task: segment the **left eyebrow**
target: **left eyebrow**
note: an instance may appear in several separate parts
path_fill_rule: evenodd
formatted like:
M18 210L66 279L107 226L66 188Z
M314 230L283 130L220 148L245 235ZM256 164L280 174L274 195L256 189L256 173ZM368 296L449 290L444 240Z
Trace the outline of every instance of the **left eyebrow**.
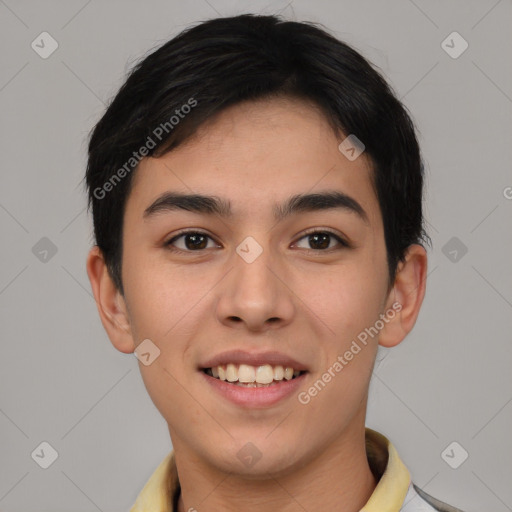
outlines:
M355 199L340 191L327 191L310 194L298 194L290 197L283 204L273 204L273 214L276 221L281 221L293 214L336 209L340 209L356 214L364 223L369 224L369 217L363 208ZM160 213L182 210L208 215L218 215L225 218L233 217L230 201L214 196L198 194L187 194L176 192L166 192L160 196L149 206L144 210L143 219L148 219Z
M280 221L289 216L296 213L310 212L334 209L341 209L356 214L364 223L369 224L369 219L367 214L359 202L346 194L339 191L328 191L324 192L309 194L300 194L292 196L283 205L274 205L273 209L275 220Z

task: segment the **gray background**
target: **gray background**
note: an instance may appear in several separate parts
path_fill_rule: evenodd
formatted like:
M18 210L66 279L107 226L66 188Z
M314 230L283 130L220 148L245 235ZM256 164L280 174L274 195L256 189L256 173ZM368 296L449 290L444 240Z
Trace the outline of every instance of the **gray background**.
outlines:
M283 13L291 19L320 21L380 67L415 118L427 166L426 214L434 247L429 253L429 274L426 298L415 329L399 347L380 353L372 385L367 424L390 437L417 484L431 494L466 511L512 511L511 427L512 413L511 341L512 315L512 199L512 69L512 5L509 0L455 1L258 1L199 0L187 1L28 1L0 0L0 43L1 170L0 209L1 242L0 289L1 352L0 363L0 508L1 512L127 511L150 475L171 447L167 426L146 394L135 357L115 351L101 326L85 270L85 258L93 238L81 181L85 167L86 136L123 80L125 72L149 50L192 23L212 17L245 12ZM60 44L50 58L42 59L30 45L45 30ZM440 43L456 30L470 45L457 59L451 58ZM42 469L30 455L46 440L59 454L49 469ZM453 51L461 49L460 41L447 39ZM449 466L461 463L464 449L470 456L456 470ZM444 452L454 440L458 445Z

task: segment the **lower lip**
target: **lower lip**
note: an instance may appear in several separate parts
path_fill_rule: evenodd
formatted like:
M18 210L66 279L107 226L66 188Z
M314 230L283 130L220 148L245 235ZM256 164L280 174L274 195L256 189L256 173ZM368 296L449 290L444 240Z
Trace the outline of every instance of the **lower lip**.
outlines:
M297 392L300 387L303 383L307 372L289 381L283 380L276 384L265 387L243 387L212 377L201 371L201 373L209 385L217 392L225 398L238 405L253 408L262 408L271 406Z

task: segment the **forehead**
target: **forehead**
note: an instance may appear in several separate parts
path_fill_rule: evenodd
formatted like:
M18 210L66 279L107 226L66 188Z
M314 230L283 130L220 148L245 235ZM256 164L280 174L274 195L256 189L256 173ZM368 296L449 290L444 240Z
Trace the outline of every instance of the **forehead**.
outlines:
M268 210L270 216L275 214L275 205L294 195L330 190L336 190L353 198L363 207L372 223L379 222L379 208L371 182L372 162L364 153L352 162L337 148L346 135L335 133L319 108L299 100L283 98L242 103L228 108L202 125L194 135L184 143L160 158L146 158L142 160L133 178L132 191L128 199L127 210L136 210L139 218L156 198L166 191L177 191L181 193L212 195L228 200L234 217L261 215Z

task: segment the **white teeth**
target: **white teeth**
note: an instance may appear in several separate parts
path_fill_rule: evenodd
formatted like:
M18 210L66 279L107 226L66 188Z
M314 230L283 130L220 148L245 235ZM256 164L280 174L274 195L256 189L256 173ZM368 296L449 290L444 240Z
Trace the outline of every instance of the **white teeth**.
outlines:
M275 381L290 380L295 377L299 376L301 372L290 367L285 368L281 365L273 366L269 364L261 365L257 367L245 364L238 365L230 363L226 365L216 366L209 369L213 377L225 381L227 381L248 387L259 387L271 384Z
M268 365L259 366L256 372L256 382L259 383L264 384L268 384L272 382L274 378L274 372L272 366L267 364Z
M251 366L244 364L240 364L238 371L238 378L239 382L244 383L252 383L257 380L255 368ZM259 379L258 382L262 382Z
M293 368L287 367L284 372L284 378L287 380L291 380L293 376Z
M237 369L235 365L231 363L227 365L226 370L226 379L230 382L234 382L238 380L238 374Z
M277 380L283 380L284 376L284 368L280 365L274 367L274 379Z

